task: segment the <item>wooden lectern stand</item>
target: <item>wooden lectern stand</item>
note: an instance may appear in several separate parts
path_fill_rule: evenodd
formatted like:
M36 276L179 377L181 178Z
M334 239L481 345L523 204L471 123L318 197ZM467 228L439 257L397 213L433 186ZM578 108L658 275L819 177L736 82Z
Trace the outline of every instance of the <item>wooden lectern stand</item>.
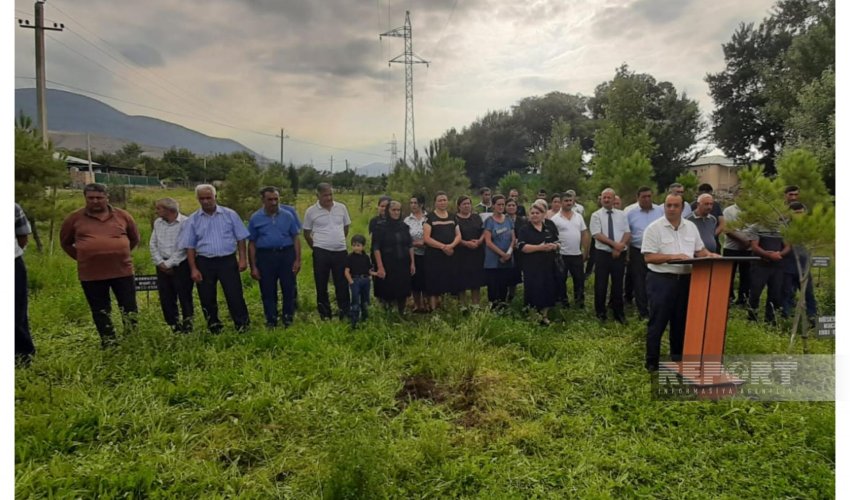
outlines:
M709 398L716 399L712 394L732 395L743 381L726 372L722 367L729 307L729 297L733 276L734 262L757 261L759 257L709 257L672 261L675 264L691 264L692 268L682 361L661 363L662 367L667 373L674 372L689 386L699 388L723 388L723 391L703 391Z

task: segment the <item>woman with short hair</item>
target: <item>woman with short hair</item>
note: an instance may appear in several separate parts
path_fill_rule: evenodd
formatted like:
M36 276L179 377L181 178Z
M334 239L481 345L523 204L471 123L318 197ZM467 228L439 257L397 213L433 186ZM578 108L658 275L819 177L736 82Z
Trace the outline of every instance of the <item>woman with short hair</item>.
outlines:
M555 279L556 271L555 262L559 249L557 228L551 220L545 219L548 208L544 200L537 200L529 211L529 222L520 229L517 246L523 254L523 264L524 298L526 306L534 308L542 314L541 324L546 325L550 323L547 316L549 308L555 306Z
M492 205L493 215L487 219L484 224L485 257L484 264L488 293L488 298L493 308L498 309L504 308L507 304L509 287L513 284L513 252L516 239L513 229L513 221L505 215L505 196L497 195L492 198Z
M428 312L428 304L425 293L425 253L426 249L424 241L424 225L427 214L425 210L424 196L416 194L411 196L409 201L410 213L404 220L405 224L409 227L414 253L414 263L416 268L416 272L413 276L411 282L411 287L414 304L413 313Z

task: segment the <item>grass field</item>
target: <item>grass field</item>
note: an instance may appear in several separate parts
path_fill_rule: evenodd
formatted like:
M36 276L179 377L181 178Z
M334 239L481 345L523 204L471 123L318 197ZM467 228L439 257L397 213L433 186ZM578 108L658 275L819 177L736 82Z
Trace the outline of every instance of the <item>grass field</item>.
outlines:
M631 317L628 325L600 324L588 313L564 310L553 327L541 328L515 305L509 313L497 316L484 311L462 312L450 301L439 315L401 319L374 306L368 324L354 333L343 323L318 321L308 251L299 278L299 309L293 329L265 331L257 286L245 272L243 281L253 327L247 334L206 335L200 319L193 335L175 336L164 326L155 293L139 293L140 327L114 350L102 351L71 260L60 251L40 255L31 247L25 256L31 281L30 318L38 353L31 367L15 371L15 469L17 497L195 498L199 497L290 498L479 497L489 498L568 497L833 498L835 476L834 403L728 401L714 402L663 402L653 400L643 362L645 324ZM788 336L781 329L751 325L736 308L730 318L727 354L789 353ZM153 273L147 249L153 201L162 191L135 191L128 205L143 230L143 247L134 253L138 273ZM350 206L355 232L364 232L376 197L368 197L362 214L359 195L337 197ZM809 341L811 353L834 353L833 340ZM817 290L825 308L831 307L831 277ZM175 192L187 213L196 208L189 191ZM69 210L83 205L79 193L61 203ZM302 194L297 205L301 214L312 200ZM802 352L799 341L790 352Z

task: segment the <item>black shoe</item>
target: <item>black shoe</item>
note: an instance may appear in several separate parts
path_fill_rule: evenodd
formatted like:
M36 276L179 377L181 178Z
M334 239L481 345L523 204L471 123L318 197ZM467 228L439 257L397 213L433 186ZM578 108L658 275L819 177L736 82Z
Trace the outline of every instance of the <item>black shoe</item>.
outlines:
M645 368L648 373L653 373L658 371L659 367L658 363L652 362L648 362L645 364Z
M625 316L615 316L614 318L616 322L617 322L624 325L627 323Z

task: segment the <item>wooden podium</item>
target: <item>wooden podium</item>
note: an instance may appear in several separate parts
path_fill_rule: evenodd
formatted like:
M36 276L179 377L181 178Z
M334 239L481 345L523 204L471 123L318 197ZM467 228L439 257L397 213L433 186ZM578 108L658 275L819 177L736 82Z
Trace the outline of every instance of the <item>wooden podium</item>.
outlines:
M725 344L730 292L733 276L734 262L758 261L759 257L709 257L684 260L670 261L674 264L691 264L692 268L682 361L661 363L661 370L668 373L675 373L685 385L702 390L694 391L697 395L712 399L736 393L737 389L744 382L726 371L722 366Z

